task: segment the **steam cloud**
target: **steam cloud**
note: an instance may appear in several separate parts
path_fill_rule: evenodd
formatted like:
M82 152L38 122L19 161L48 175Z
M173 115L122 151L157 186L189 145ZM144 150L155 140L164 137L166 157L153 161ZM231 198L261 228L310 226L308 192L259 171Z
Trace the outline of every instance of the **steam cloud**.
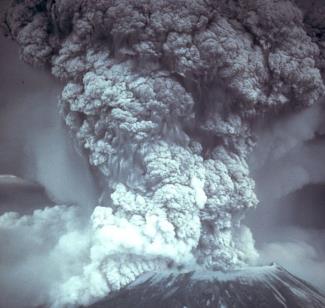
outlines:
M21 263L16 272L29 277L30 264L37 265L37 271L48 271L48 264L55 264L56 271L48 275L49 281L39 282L46 286L34 304L46 302L54 307L89 303L130 282L143 272L167 268L196 267L211 269L228 269L256 262L257 256L252 236L248 228L240 224L246 210L258 204L247 160L254 146L255 124L270 119L315 105L304 114L309 123L300 130L300 115L295 115L276 127L270 136L261 137L262 150L253 159L252 169L259 169L267 160L278 161L289 151L309 139L318 124L318 103L324 92L322 75L324 66L322 37L316 32L323 27L304 15L302 3L300 8L292 1L247 0L239 1L167 1L59 0L55 1L33 0L17 1L12 3L4 22L8 32L19 44L23 61L38 66L50 66L53 75L65 83L59 103L59 110L81 152L86 155L91 166L96 169L101 195L86 227L81 223L79 207L58 206L36 211L30 216L7 213L0 217L0 228L13 242L30 248L28 263ZM290 140L274 150L263 146L263 140L270 140L278 131ZM306 169L296 169L300 182L292 182L292 190L312 180L305 171L314 168L308 165L306 152ZM46 176L49 164L36 155L39 170ZM45 138L45 152L37 152L42 157L59 156L48 149ZM58 182L49 182L54 194ZM36 257L33 251L45 251ZM3 256L7 263L13 257ZM46 179L40 175L39 180L44 183ZM64 168L64 161L57 166Z

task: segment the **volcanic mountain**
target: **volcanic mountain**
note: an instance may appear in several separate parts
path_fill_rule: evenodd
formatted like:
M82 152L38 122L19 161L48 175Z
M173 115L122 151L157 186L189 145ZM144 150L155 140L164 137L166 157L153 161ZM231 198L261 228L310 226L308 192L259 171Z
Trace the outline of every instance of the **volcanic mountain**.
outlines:
M306 282L292 275L282 267L274 263L268 266L248 268L241 270L226 272L198 271L179 273L166 272L158 273L153 272L144 274L134 282L89 307L96 308L172 308L201 308L205 307L236 308L246 307L255 308L278 308L282 307L295 308L318 308L325 307L325 296Z

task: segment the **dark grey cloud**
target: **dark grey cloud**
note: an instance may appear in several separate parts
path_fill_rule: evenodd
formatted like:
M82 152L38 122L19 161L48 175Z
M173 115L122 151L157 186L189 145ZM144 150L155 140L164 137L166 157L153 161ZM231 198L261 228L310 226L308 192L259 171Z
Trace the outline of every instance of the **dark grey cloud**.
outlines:
M59 111L73 140L96 174L101 194L90 217L86 234L69 227L67 233L56 237L53 245L46 250L44 264L50 264L52 254L63 254L62 263L57 267L64 273L44 286L44 297L53 305L88 303L128 283L143 272L172 267L198 267L208 269L226 269L244 266L256 262L257 256L251 231L239 223L248 209L257 205L256 192L263 202L285 196L308 183L320 181L324 177L321 169L309 159L320 159L321 146L306 145L314 136L321 121L320 100L324 91L322 57L322 41L314 23L308 23L304 12L292 1L245 0L241 1L115 1L111 0L65 1L26 0L13 2L5 18L6 30L19 45L21 58L39 69L27 75L30 80L25 92L30 92L32 103L26 111L18 103L10 122L11 110L4 117L10 124L28 114L17 130L26 132L21 139L29 144L27 154L30 164L24 172L43 184L56 200L81 203L91 195L88 167L82 159L75 159L65 132L58 124L54 92L62 91L59 101ZM49 224L53 222L52 211L48 210L28 216L2 216L5 232L18 234L26 227L36 237L41 215ZM85 248L82 244L72 254L65 243L71 236L90 244ZM72 256L81 258L76 269L64 272ZM40 67L49 69L63 84L53 81ZM57 207L59 220L66 216L66 207ZM10 138L16 130L15 126L6 125ZM79 222L77 215L70 215L72 226ZM42 77L37 86L31 82ZM12 80L8 92L12 96ZM257 146L252 154L256 136ZM258 183L255 191L254 177ZM21 245L28 246L29 239Z

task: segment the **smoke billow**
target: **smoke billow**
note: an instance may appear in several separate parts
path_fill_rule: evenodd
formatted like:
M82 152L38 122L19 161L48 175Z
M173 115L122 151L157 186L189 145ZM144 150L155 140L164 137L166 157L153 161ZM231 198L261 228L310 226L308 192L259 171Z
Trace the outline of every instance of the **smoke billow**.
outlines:
M313 35L316 26L306 23L303 11L292 1L247 0L239 1L118 1L110 0L70 1L18 0L12 2L4 20L5 31L19 44L21 57L26 63L50 68L53 75L63 83L63 89L59 101L59 111L80 153L84 154L95 173L100 196L96 201L92 180L82 159L76 162L63 133L58 133L55 127L46 132L40 127L26 128L29 151L34 159L31 170L35 179L44 184L56 201L77 204L71 207L61 206L39 210L28 216L6 213L0 217L0 228L13 242L26 248L26 254L30 255L30 264L18 258L11 267L19 275L30 277L30 268L46 276L46 281L35 280L34 291L42 284L42 293L37 297L26 288L28 299L36 304L44 303L57 307L89 303L125 285L144 272L169 268L198 267L213 270L235 268L256 262L257 256L251 231L240 223L246 211L256 205L255 184L249 169L250 165L259 186L257 191L269 184L279 197L308 183L322 179L322 173L309 159L323 151L320 147L305 146L305 142L312 138L320 121L320 100L324 91L321 56L322 49L321 36ZM275 185L276 169L292 176L285 181L285 187ZM94 207L87 224L80 219L87 210L79 206L85 203ZM284 118L270 130L269 121L280 116ZM251 155L256 134L260 137L255 152ZM310 106L302 115L289 114ZM47 274L47 266L53 263L56 270ZM46 99L45 108L55 105L51 99ZM258 171L271 173L269 177L259 176ZM45 251L39 256L34 254L36 250ZM3 254L6 263L12 258ZM43 230L44 224L54 228ZM15 254L16 245L9 252ZM46 114L55 114L51 108ZM295 153L292 160L287 155ZM255 123L261 123L258 131Z

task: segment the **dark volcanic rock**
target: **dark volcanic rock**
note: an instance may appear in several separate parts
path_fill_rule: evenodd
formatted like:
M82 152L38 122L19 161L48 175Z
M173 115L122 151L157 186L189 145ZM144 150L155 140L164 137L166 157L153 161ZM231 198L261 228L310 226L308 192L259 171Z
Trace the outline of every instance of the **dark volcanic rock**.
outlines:
M250 308L275 308L279 307L300 308L325 308L325 296L304 281L297 278L278 265L273 264L269 266L252 268L225 273L221 272L199 272L177 273L148 273L141 276L133 283L88 307L97 308L200 308L206 307L235 308L245 307Z

